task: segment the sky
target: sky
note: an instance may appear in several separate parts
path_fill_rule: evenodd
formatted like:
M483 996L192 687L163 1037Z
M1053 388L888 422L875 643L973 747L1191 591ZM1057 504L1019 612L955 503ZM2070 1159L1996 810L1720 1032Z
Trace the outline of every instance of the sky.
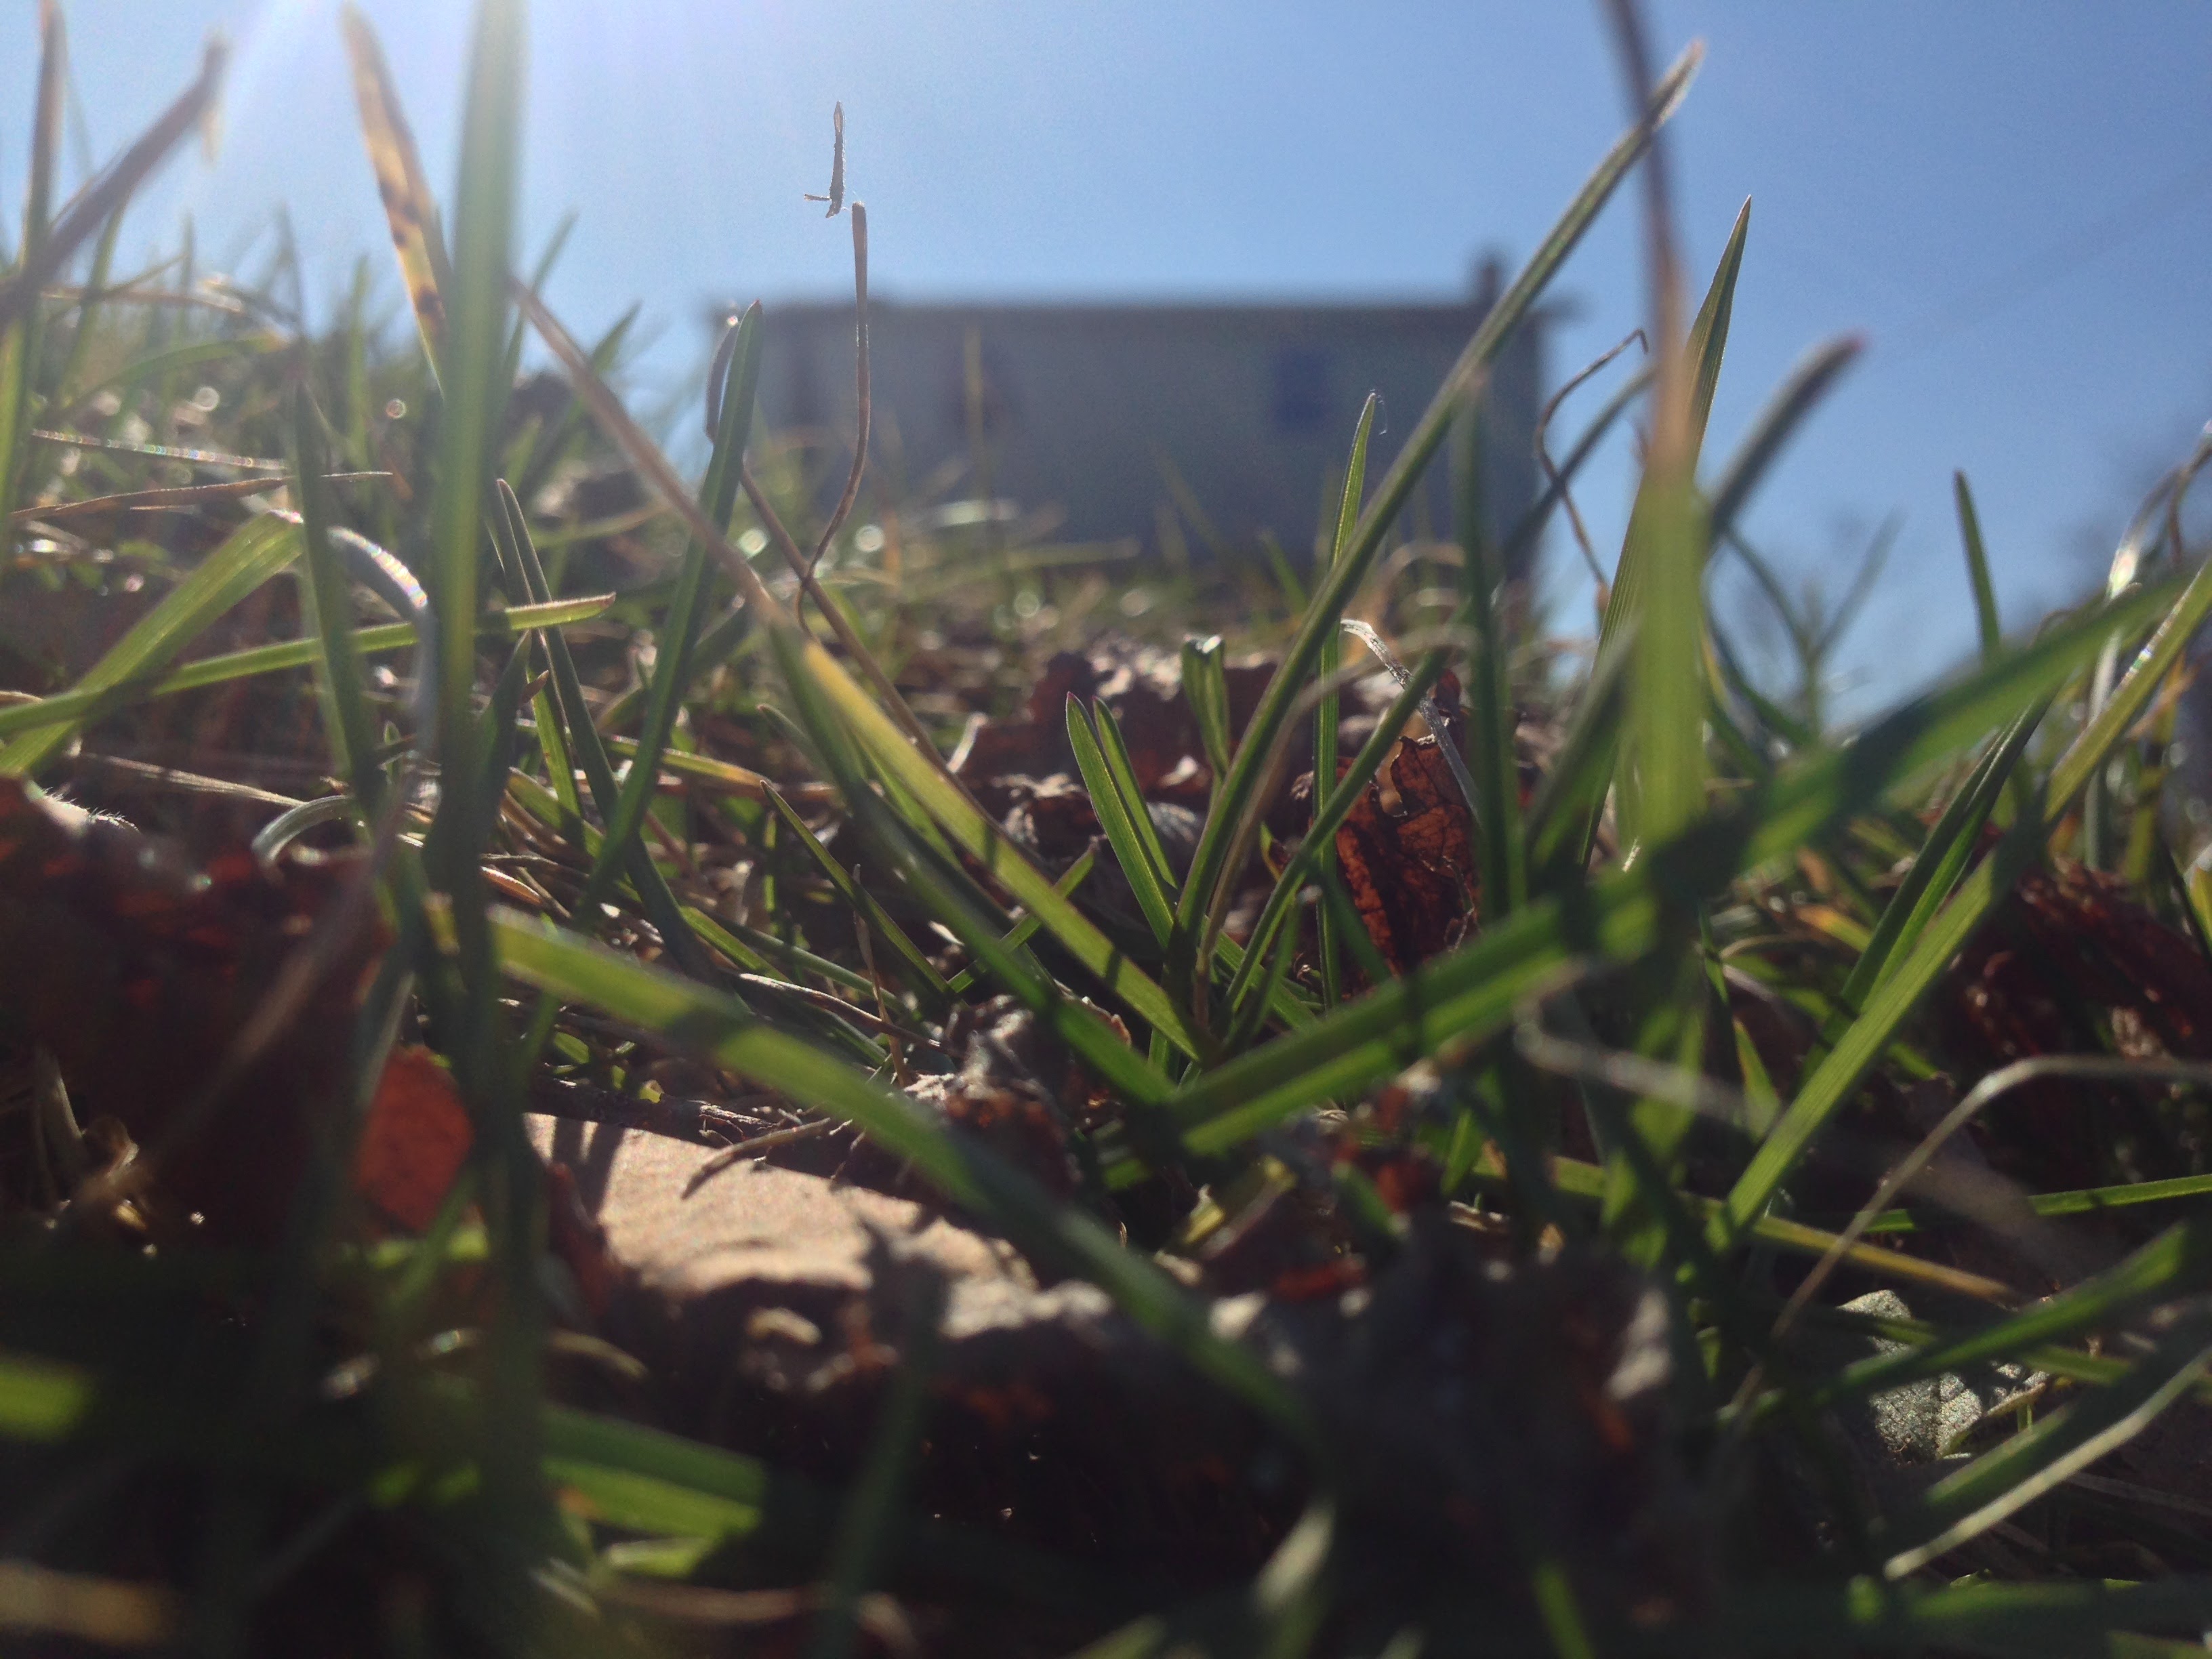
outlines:
M672 387L702 351L705 301L848 292L849 240L800 197L824 187L831 102L846 106L851 191L869 204L874 289L885 298L1440 298L1462 294L1484 251L1524 258L1625 124L1621 83L1596 3L1185 0L538 0L532 9L522 227L532 253L569 210L580 217L549 297L579 333L596 331L640 300L659 342L636 374L641 395ZM1974 483L2008 625L2021 629L2094 580L2142 491L2212 417L2212 8L2193 0L2089 7L2041 0L1658 1L1647 17L1658 57L1702 39L1705 66L1669 132L1681 240L1695 295L1747 196L1753 223L1707 453L1717 464L1803 350L1840 331L1863 332L1869 348L1770 477L1746 524L1791 580L1838 592L1879 524L1900 515L1888 574L1836 666L1842 706L1886 701L1944 671L1971 647L1972 616L1950 500L1954 467ZM205 33L221 28L235 52L218 149L182 153L136 209L124 246L166 247L188 213L204 260L257 270L275 207L289 206L315 299L336 296L363 251L386 263L380 210L356 130L332 0L64 0L85 139L105 161L190 79ZM449 188L471 9L447 0L368 0L437 189ZM1636 191L1621 191L1563 274L1552 372L1560 380L1645 320ZM21 179L27 140L35 8L15 0L0 21L0 180ZM1617 551L1632 459L1616 443L1578 494L1601 557ZM1550 550L1560 623L1586 626L1589 590L1559 534Z

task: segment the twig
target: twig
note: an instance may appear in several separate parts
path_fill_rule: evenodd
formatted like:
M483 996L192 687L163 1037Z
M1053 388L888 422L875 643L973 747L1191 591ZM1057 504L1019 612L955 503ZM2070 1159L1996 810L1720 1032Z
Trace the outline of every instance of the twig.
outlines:
M868 290L868 247L866 205L855 200L851 209L856 303L856 435L853 460L844 488L822 532L808 564L802 592L794 603L794 614L802 619L805 593L818 591L813 580L814 574L855 502L866 469L870 442L872 407ZM840 121L839 179L833 189L842 188L842 118Z
M1609 585L1585 526L1562 474L1549 454L1547 441L1549 424L1568 396L1610 364L1632 344L1641 344L1648 354L1649 343L1645 331L1639 327L1572 376L1546 404L1534 428L1534 450L1555 495L1567 514L1574 537L1601 592Z

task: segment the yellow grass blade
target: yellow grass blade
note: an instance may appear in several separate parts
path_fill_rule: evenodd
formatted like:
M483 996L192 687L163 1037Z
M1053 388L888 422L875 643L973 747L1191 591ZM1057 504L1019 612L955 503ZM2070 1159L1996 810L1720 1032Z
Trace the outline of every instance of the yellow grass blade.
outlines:
M343 19L364 138L386 216L399 267L434 371L437 369L446 328L442 280L448 266L438 225L436 205L422 171L419 155L374 28L356 6L345 7Z

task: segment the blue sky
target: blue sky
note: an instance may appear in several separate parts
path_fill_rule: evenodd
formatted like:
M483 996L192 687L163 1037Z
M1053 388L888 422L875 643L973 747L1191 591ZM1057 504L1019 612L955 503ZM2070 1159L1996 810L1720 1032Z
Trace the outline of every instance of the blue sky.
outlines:
M1054 0L1019 6L980 0L542 0L533 9L525 225L533 247L570 207L582 216L551 296L580 330L604 325L635 299L665 328L646 380L689 366L702 300L841 291L848 280L846 233L799 198L823 183L830 102L847 106L852 190L870 204L877 289L890 296L1434 296L1460 290L1484 247L1525 255L1622 124L1621 93L1595 4ZM1662 57L1697 35L1710 55L1674 133L1684 243L1699 289L1743 198L1754 198L1753 230L1711 442L1724 453L1798 354L1825 335L1863 330L1872 346L1765 488L1749 525L1795 575L1841 586L1852 550L1892 511L1905 515L1892 573L1842 665L1866 696L1899 691L1955 661L1972 632L1948 495L1954 466L1975 482L2009 623L2081 589L2154 469L2183 452L2212 408L2212 9L2194 0L2095 7L2014 0L1676 3L1651 13ZM220 150L173 164L125 237L151 248L189 211L209 257L240 247L289 203L316 288L334 294L360 251L384 252L375 197L355 129L332 0L77 0L66 9L91 144L104 160L187 78L206 30L220 26L237 49ZM449 0L369 0L438 185L448 180L469 9ZM1643 320L1632 199L1625 192L1568 268L1559 289L1578 302L1553 356L1562 375ZM0 179L20 178L27 122L32 7L17 0L0 36ZM1629 472L1617 453L1583 496L1601 553L1618 535ZM1555 539L1563 623L1587 617Z

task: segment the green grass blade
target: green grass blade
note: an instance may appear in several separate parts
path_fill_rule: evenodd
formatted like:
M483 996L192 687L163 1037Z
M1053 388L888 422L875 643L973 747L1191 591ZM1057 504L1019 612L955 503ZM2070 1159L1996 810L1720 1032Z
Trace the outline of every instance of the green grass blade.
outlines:
M1600 635L1601 652L1632 622L1636 624L1634 696L1630 701L1626 744L1618 761L1614 799L1625 849L1644 838L1668 841L1703 811L1705 769L1704 572L1709 534L1695 477L1706 422L1723 361L1748 228L1747 201L1737 219L1685 345L1664 339L1656 344L1662 365L1657 381L1662 398L1686 399L1679 411L1656 410L1654 431L1676 433L1676 441L1655 446L1638 487ZM1678 349L1693 377L1686 382L1671 380L1668 368Z
M605 824L605 846L587 878L577 909L586 914L599 902L624 860L631 860L657 786L660 758L674 730L708 593L708 549L695 538L684 553L669 610L663 617L659 647L636 744L636 752ZM699 503L714 524L726 524L734 504L753 417L760 360L760 308L757 301L741 324L730 364L719 428Z
M1954 502L1974 600L1980 644L1984 659L1992 659L2002 647L2001 619L1982 532L1973 497L1965 473L1961 471L1954 473Z
M47 239L67 76L67 32L59 6L43 7L40 18L40 54L37 75L21 242L21 262L27 265L40 258ZM9 524L19 501L28 455L28 439L43 343L42 319L34 299L0 337L0 526Z
M1510 914L1528 901L1527 836L1522 806L1517 746L1518 719L1513 693L1504 569L1490 531L1481 483L1487 465L1481 410L1468 416L1461 483L1461 543L1463 562L1462 602L1474 624L1466 745L1468 770L1475 783L1481 878L1481 915L1492 921Z
M612 819L620 797L610 762L592 720L572 652L557 629L541 633L550 663L554 687L577 762L585 775L586 787L604 821ZM614 849L627 860L629 872L649 919L686 971L706 972L707 963L666 881L640 839L633 838L628 846ZM502 555L515 565L533 599L544 603L548 586L519 502L502 480L496 489L492 527L495 538L504 542Z
M1227 771L1231 744L1230 710L1223 658L1223 641L1217 635L1202 641L1186 641L1181 649L1181 684L1184 698L1193 711L1205 756L1218 785Z
M240 527L151 611L130 629L73 688L70 695L94 708L103 696L158 675L187 645L246 596L292 562L302 548L298 525L289 515L262 514ZM0 774L24 775L36 771L63 750L83 723L81 716L47 720L0 747Z
M1238 1394L1305 1446L1315 1443L1303 1409L1259 1358L1212 1332L1204 1310L1158 1267L1122 1247L1087 1214L1056 1202L1033 1182L971 1143L959 1141L916 1101L884 1087L801 1041L749 1018L731 999L514 912L495 908L490 918L506 972L562 1000L594 1006L864 1131L888 1151L908 1159L947 1195L987 1216L1026 1249L1066 1263L1107 1292L1133 1318L1212 1378Z
M1278 933L1293 914L1304 889L1310 883L1334 878L1333 854L1337 832L1397 745L1405 726L1443 672L1445 653L1439 648L1424 654L1342 776L1316 802L1306 833L1272 890L1248 939L1228 995L1232 1008L1244 1002L1255 971L1263 965Z
M1178 908L1178 924L1191 934L1211 912L1231 854L1231 839L1259 789L1279 736L1317 663L1323 641L1335 633L1352 596L1366 576L1386 537L1457 417L1472 404L1487 381L1490 366L1640 155L1652 133L1675 110L1702 58L1695 46L1669 70L1656 90L1651 111L1616 143L1513 283L1491 309L1414 428L1364 510L1349 545L1320 585L1256 709L1208 815Z
M1347 1096L1450 1042L1461 1048L1495 1035L1522 999L1556 982L1577 959L1625 963L1644 954L1659 939L1660 895L1711 891L1744 870L1791 852L2051 691L2089 661L2112 632L2142 625L2163 607L2166 588L2101 607L2051 629L2041 641L1953 686L1915 700L1869 729L1850 749L1817 755L1785 769L1748 800L1592 887L1547 898L1466 945L1328 1014L1314 1025L1231 1061L1179 1091L1172 1108L1194 1151L1218 1151L1315 1104ZM1982 872L1961 887L1962 899Z
M842 899L865 918L866 925L892 950L901 976L940 1012L950 1006L951 989L924 954L872 895L865 890L835 859L781 793L769 785L766 793L773 807L826 876Z
M955 864L939 864L857 775L830 697L797 658L805 646L796 630L779 629L774 639L787 682L799 702L805 731L835 778L850 812L890 857L910 891L945 924L975 957L978 964L1033 1012L1127 1100L1146 1108L1165 1098L1167 1079L1139 1058L1098 1013L1062 993L1055 981L1024 957L999 942L1008 927L985 914L962 885L964 877Z
M1077 763L1104 834L1157 942L1165 950L1174 932L1172 900L1161 884L1151 853L1136 831L1131 811L1077 698L1072 692L1066 702L1066 723ZM1136 811L1144 810L1140 800Z
M333 522L325 470L320 422L303 388L295 397L293 412L293 453L309 585L309 617L321 647L316 678L326 714L326 736L337 775L352 780L356 804L366 819L373 820L383 805L385 775L374 762L375 741L355 636L349 627L352 594L337 552L330 544L329 532Z
M877 766L897 781L960 847L1040 921L1045 929L1113 994L1186 1054L1197 1054L1199 1042L1185 1018L1163 991L1054 888L1053 884L957 787L932 758L921 755L877 704L841 668L819 643L808 639L789 665L819 690Z
M2044 834L2063 816L2113 745L2120 740L2212 610L2212 563L2199 570L2163 619L2106 707L2088 723L2052 771L2039 815L2024 816L2000 848L1974 870L1869 1000L1865 1010L1814 1073L1730 1191L1727 1212L1729 1225L1739 1229L1765 1206L1819 1131L1846 1099L1923 994L2039 850ZM2140 600L2097 609L2062 626L1977 678L1994 680L2039 653L2049 662L2062 639L2078 652L2086 635L2097 641L2129 632L2130 624L2112 613L2140 609Z
M1966 1366L2005 1361L2100 1331L2114 1329L2142 1315L2157 1303L2175 1299L2201 1288L2212 1263L2212 1227L2194 1220L2172 1227L2102 1273L1993 1323L1901 1353L1881 1354L1854 1364L1822 1385L1813 1396L1820 1404L1874 1396L1900 1386Z
M1588 827L1599 820L1612 780L1613 761L1628 703L1629 670L1634 659L1632 629L1600 653L1581 690L1562 743L1530 804L1528 817L1529 885L1536 894L1563 892L1583 884L1589 860Z
M1334 679L1342 662L1341 629L1331 631L1323 641L1316 665L1316 684L1322 688L1315 714L1313 801L1318 803L1336 779L1341 709ZM1379 392L1370 392L1361 408L1347 461L1336 524L1328 548L1328 563L1322 579L1348 551L1357 530L1364 493L1370 446L1381 402ZM1334 913L1324 906L1318 919L1318 953L1323 1007L1337 1006L1343 996L1338 928ZM1317 869L1325 875L1334 871L1334 840L1318 855Z
M2133 1437L2212 1367L2212 1315L2201 1310L2182 1316L2122 1379L2095 1393L2081 1395L1937 1483L1909 1509L1892 1517L1881 1537L1884 1547L1894 1552L1884 1566L1885 1576L1895 1580L1918 1571L1935 1558L1985 1531Z
M1091 705L1099 752L1127 810L1132 825L1151 865L1159 886L1174 900L1181 886L1149 811L1119 721L1109 706L1099 700Z
M1872 936L1838 997L1845 1010L1856 1011L1887 974L1899 943L1920 937L1963 875L2003 787L2014 775L2045 710L2040 703L2021 715L1991 747L1948 806L1913 861L1912 868L1883 910Z
M314 666L324 647L318 637L282 641L196 660L149 679L126 680L96 691L76 690L30 702L0 707L0 738L64 725L77 726L117 709L177 693L266 674ZM612 595L596 595L516 607L482 617L477 631L479 642L493 643L537 629L553 629L598 618L612 605ZM414 624L397 622L351 630L352 650L362 657L409 647L416 642Z

